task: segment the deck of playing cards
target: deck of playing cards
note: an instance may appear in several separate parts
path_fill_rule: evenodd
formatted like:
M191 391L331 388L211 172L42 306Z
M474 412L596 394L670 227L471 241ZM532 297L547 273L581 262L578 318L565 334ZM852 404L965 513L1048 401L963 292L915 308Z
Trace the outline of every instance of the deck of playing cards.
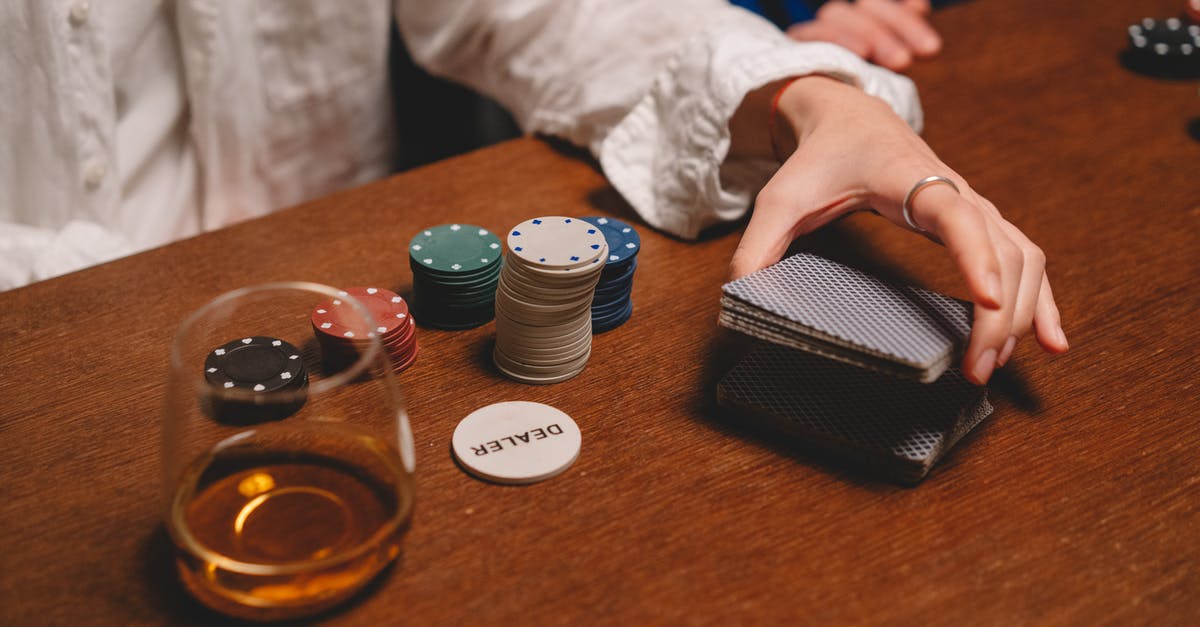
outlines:
M719 324L774 344L756 347L718 385L718 399L722 406L769 420L821 448L879 470L904 483L917 483L956 441L993 411L983 388L974 386L948 367L958 358L970 334L971 304L918 288L891 283L816 255L801 253L724 286Z

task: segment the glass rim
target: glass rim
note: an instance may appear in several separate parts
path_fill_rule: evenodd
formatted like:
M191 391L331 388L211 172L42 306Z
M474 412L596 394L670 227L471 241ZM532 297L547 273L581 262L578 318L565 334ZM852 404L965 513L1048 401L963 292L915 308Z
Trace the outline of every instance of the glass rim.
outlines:
M345 291L318 283L305 281L279 281L243 287L226 292L214 298L188 315L179 326L172 339L170 355L170 369L195 382L194 386L199 394L227 400L263 403L281 400L295 400L302 396L319 394L352 381L364 372L372 361L379 357L383 349L378 335L374 333L369 334L367 347L350 366L334 374L309 384L305 390L278 390L266 392L258 392L234 388L227 389L208 382L203 376L189 376L185 371L183 352L183 340L200 320L214 310L235 300L252 294L273 291L307 291L346 301L368 323L367 328L376 328L377 322L370 311L362 302Z

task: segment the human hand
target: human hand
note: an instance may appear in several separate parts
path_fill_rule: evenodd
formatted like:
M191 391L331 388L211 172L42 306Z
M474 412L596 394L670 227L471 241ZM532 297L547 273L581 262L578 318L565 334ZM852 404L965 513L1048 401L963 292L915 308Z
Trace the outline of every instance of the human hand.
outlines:
M929 0L833 0L821 6L813 20L796 24L787 30L788 35L798 41L824 41L841 45L865 59L893 70L902 70L910 66L914 57L927 58L936 55L941 50L942 40L926 19L931 9Z
M934 239L944 244L964 278L975 305L973 327L961 369L968 379L981 385L1010 358L1017 340L1033 329L1041 346L1050 353L1065 352L1068 345L1045 271L1045 254L942 161L885 103L851 86L823 76L809 76L787 83L775 83L749 95L731 121L733 137L731 156L762 158L777 150L789 157L758 194L753 213L731 262L731 278L738 278L778 261L796 237L810 232L849 212L869 208L907 230L902 211L902 201L916 182L930 175L944 176L956 182L959 192L946 185L928 185L915 196L910 207L913 220ZM772 95L786 84L778 99L779 128L764 124Z

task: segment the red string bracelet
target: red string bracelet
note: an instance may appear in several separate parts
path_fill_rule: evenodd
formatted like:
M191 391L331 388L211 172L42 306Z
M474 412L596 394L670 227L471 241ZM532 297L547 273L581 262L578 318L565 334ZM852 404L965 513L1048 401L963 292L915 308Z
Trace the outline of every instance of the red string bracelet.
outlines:
M784 91L803 76L798 76L790 79L776 90L772 98L769 112L768 123L768 130L773 154L778 162L783 163L786 159L780 154L780 150L776 136L777 134L777 121L778 117L779 103Z

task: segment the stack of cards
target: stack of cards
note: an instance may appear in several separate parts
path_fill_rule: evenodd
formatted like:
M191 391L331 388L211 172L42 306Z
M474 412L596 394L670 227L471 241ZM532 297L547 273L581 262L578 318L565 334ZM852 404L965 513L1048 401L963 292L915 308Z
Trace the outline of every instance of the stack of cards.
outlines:
M949 367L958 357L970 334L971 304L918 288L890 283L816 255L801 253L724 286L719 324L771 343L755 348L718 384L718 398L722 406L767 420L834 454L883 471L890 478L906 483L918 482L947 449L992 411L984 388L973 386Z
M724 286L719 324L768 341L899 377L928 382L936 380L960 353L970 332L971 305L927 290L888 283L855 269L809 253L801 253Z
M777 345L760 344L738 363L718 384L718 401L721 406L761 420L818 448L900 483L915 484L927 474L932 466L964 435L993 412L984 388L971 385L955 371L949 371L935 382L927 384L896 378Z

